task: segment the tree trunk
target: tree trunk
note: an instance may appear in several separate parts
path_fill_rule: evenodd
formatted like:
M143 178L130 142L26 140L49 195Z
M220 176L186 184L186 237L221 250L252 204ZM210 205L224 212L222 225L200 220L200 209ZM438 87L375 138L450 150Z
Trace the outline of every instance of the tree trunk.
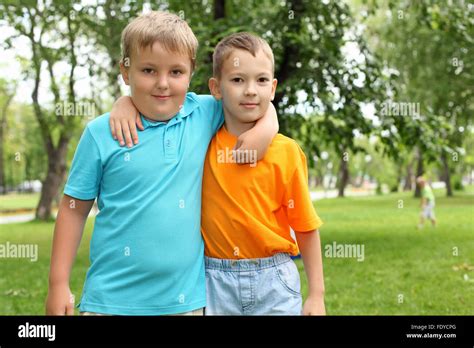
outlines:
M301 47L293 42L295 40L287 40L283 42L282 52L280 56L280 63L275 71L275 78L277 79L280 86L284 86L287 81L291 78L298 69L294 60L294 56L300 56ZM287 2L294 13L294 18L303 18L305 11L305 1L299 0L291 0ZM284 115L284 108L281 104L287 91L281 90L276 90L273 103L279 115ZM288 135L290 134L291 124L291 120L287 117L281 117L279 120L280 127L279 128L279 133ZM294 19L285 23L288 27L288 32L297 33L302 32L302 21Z
M422 152L420 148L418 148L417 153L417 166L416 177L422 176L424 172L423 157ZM414 197L419 198L421 197L421 190L419 185L416 185Z
M225 0L214 0L214 19L216 19L225 18L226 15L225 10Z
M413 161L410 161L407 167L407 169L403 191L411 191L413 188L412 178L413 176Z
M46 177L42 184L41 196L36 211L36 219L45 220L51 218L52 204L56 197L59 189L65 178L66 170L66 158L69 139L64 139L53 152L48 152L48 169Z
M0 194L5 194L7 190L6 189L5 171L4 152L4 138L7 125L6 120L7 111L9 106L13 99L14 95L9 95L2 108L1 114L0 125Z
M446 185L446 195L447 197L451 197L454 195L453 194L450 177L450 171L448 162L446 154L447 153L443 151L442 155L441 156L443 167L443 179Z
M401 183L403 178L403 168L402 164L398 163L397 168L397 175L396 188L397 188L396 192L398 192L400 188ZM392 192L392 187L391 190Z
M349 179L348 161L344 160L344 156L341 160L339 172L338 185L338 197L344 197L344 191Z

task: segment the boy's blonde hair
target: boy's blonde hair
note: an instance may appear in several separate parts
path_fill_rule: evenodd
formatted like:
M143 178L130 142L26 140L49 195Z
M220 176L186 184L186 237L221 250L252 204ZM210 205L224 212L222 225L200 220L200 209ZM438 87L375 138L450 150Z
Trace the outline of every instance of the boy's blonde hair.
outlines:
M248 32L241 32L232 34L222 39L217 45L213 54L213 76L219 78L221 74L223 63L234 49L241 49L250 53L255 57L258 51L261 49L265 55L269 58L272 64L272 72L274 75L274 57L273 52L270 46L263 38Z
M425 183L426 183L426 180L424 176L418 176L416 179L416 181L418 184Z
M186 55L190 58L192 72L195 68L196 53L198 46L198 41L193 32L187 23L177 15L168 12L158 11L152 11L136 18L126 26L122 33L121 43L122 47L122 54L121 63L128 67L132 56L132 52L137 53L139 49L150 47L156 42L160 43L166 50Z

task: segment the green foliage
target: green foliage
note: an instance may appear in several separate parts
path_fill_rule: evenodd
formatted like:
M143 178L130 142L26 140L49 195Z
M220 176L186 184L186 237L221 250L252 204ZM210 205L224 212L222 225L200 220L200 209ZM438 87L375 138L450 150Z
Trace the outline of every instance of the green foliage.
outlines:
M4 159L6 180L7 186L14 187L26 180L33 180L43 178L46 172L47 158L44 149L39 129L30 106L14 104L11 108L4 145Z
M40 63L23 56L26 77L32 79L36 68L47 69L48 65L73 64L87 70L91 80L90 95L83 99L94 104L100 113L107 111L109 105L106 101L121 94L118 82L121 32L127 23L141 13L144 8L172 11L188 21L199 40L198 63L189 90L199 93L209 93L207 82L212 73L212 52L218 41L228 34L240 31L255 32L268 40L275 54L275 75L279 82L274 102L280 118L280 132L296 139L307 155L309 166L314 170L314 158L324 151L332 153L336 164L345 152L355 158L359 152L370 153L376 164L388 162L383 156L375 158L372 148L359 145L355 134L378 137L373 150L389 155L401 168L415 147L420 148L429 162L439 162L439 155L444 152L450 158L457 154L460 159L447 164L454 173L463 173L473 166L472 151L465 151L469 143L468 134L472 135L473 89L468 87L474 85L472 61L473 35L473 11L463 7L464 2L389 0L382 1L364 0L340 1L284 0L276 3L270 0L158 1L150 3L143 1L118 1L106 0L95 3L77 3L49 0L44 7L33 1L5 1L0 6L0 17L17 31L2 44L10 48L16 36L28 34L27 17L44 31L43 44L35 50ZM49 104L41 106L47 126L42 132L49 131L53 144L58 142L64 128L72 138L73 149L84 121L58 118ZM381 110L387 102L408 102L420 105L420 117L381 115ZM49 91L55 102L70 100L68 76L62 76ZM392 167L387 173L393 178L377 178L395 188L394 179L400 177ZM375 107L375 120L365 116L363 110L368 104ZM67 43L75 38L75 50Z
M473 91L469 86L474 85L474 71L470 57L474 42L474 17L472 9L468 9L469 4L455 1L451 2L424 0L415 2L403 0L382 2L370 2L376 20L366 22L370 28L367 32L371 45L383 61L395 87L393 97L388 96L385 102L395 101L418 104L421 112L418 118L414 114L389 117L381 115L382 129L390 132L390 137L381 138L387 144L391 142L391 137L398 137L405 147L410 148L418 146L429 161L436 161L444 150L450 155L461 145L466 132L460 132L459 127L467 128L472 122L471 114L474 110Z

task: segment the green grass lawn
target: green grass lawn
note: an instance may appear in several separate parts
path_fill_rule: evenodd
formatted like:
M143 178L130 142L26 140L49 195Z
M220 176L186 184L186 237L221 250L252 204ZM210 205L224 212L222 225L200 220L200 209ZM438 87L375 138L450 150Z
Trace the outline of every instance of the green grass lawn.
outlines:
M315 202L316 208L325 223L321 231L326 291L326 307L329 315L417 315L474 314L474 237L474 195L471 189L452 198L443 198L443 192L437 191L436 212L439 224L434 230L427 225L423 230L417 230L419 200L414 200L409 193L362 198L329 199ZM0 225L0 244L11 243L38 244L39 256L35 263L25 259L0 259L0 315L43 314L47 287L53 223L30 222L18 224ZM78 302L88 264L88 250L93 221L89 220L72 274L71 289ZM364 261L358 262L356 258L332 258L324 256L326 245L339 244L356 244L364 246ZM302 276L303 295L307 293L306 278ZM298 267L302 270L302 260L297 260ZM404 207L399 209L401 199Z

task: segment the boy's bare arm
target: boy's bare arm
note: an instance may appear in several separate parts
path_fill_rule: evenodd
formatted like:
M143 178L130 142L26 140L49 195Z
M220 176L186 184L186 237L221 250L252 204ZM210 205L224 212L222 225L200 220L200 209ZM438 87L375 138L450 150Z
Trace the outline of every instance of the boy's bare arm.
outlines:
M309 290L307 299L304 304L303 309L303 315L325 315L324 294L324 284L322 258L321 245L320 241L319 230L308 232L295 232L297 242L299 247L308 281L308 286Z
M253 128L245 132L238 137L238 141L235 147L236 150L249 150L251 151L255 150L257 155L257 160L261 160L264 156L275 135L279 132L279 125L276 110L272 102L270 103L266 113L263 117L259 119ZM240 156L240 158L236 158L237 163L246 163L242 160L249 157L247 156Z
M54 232L49 281L49 286L48 295L46 303L46 315L74 315L74 302L69 287L69 279L72 267L81 239L86 220L94 201L83 201L64 195L61 201Z
M119 141L121 146L125 144L129 147L138 143L137 127L142 130L144 129L139 113L129 96L123 96L116 100L113 105L109 121L113 137ZM235 150L255 150L257 155L257 160L261 160L264 156L275 135L278 133L279 125L276 110L271 102L265 115L257 121L256 125L251 129L243 133L238 139ZM243 151L241 157L237 151L236 158L236 163L248 163L248 158Z

